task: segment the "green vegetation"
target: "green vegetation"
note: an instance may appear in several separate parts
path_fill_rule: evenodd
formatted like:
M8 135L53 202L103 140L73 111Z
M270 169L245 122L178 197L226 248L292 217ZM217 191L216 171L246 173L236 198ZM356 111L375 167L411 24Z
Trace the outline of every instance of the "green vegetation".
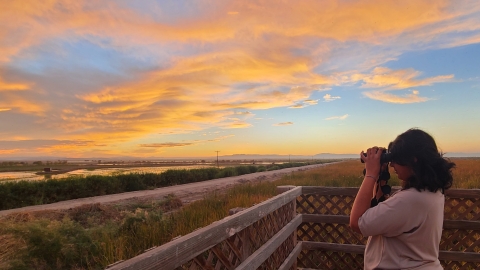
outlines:
M241 175L258 172L293 167L305 166L311 163L286 163L282 164L275 164L264 166L242 166L228 167L220 169L214 167L198 169L184 170L168 170L160 174L148 173L119 174L110 176L95 176L80 177L76 176L63 179L50 179L43 181L28 181L8 182L0 184L0 210L16 208L34 205L47 204L67 200L142 190L203 181L219 178Z
M18 214L5 217L0 220L0 239L2 246L0 253L0 269L18 270L23 269L103 269L111 263L133 257L152 247L161 245L180 235L185 235L197 229L208 225L227 216L228 210L237 207L248 207L272 197L276 194L276 187L280 185L315 186L335 186L340 187L359 186L363 178L362 174L363 164L357 161L348 161L311 170L292 173L275 182L266 181L256 184L237 185L223 194L217 193L209 194L202 200L183 206L180 200L173 196L167 196L163 201L146 201L131 205L87 205L73 209L53 212ZM480 159L455 159L458 168L454 171L455 188L480 188ZM389 183L394 186L400 183L394 172Z
M44 161L46 162L39 161L35 161L30 163L23 161L3 161L1 162L0 163L0 172L19 171L42 171L44 167L46 167L55 166L56 168L67 169L78 167L78 166L73 165L69 165L66 161Z

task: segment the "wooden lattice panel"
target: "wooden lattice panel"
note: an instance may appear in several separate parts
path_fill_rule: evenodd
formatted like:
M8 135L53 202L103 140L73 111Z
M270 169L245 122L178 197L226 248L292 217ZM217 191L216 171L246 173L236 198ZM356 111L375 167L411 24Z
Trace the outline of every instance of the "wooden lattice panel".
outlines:
M298 267L306 268L321 269L330 269L334 270L339 269L363 269L363 254L355 254L349 253L328 251L318 250L302 250L298 257L297 264Z
M337 195L332 195L328 196L315 194L304 194L297 198L297 213L314 214L341 215L349 215L353 204L354 198L353 196Z
M176 269L190 270L194 270L213 269L217 270L224 269L232 269L237 266L241 263L241 247L243 243L242 239L239 235L235 235L224 241L220 243L208 250L204 252L192 260Z
M480 269L480 263L468 262L448 261L440 261L442 266L444 269L453 270L475 270Z
M448 229L443 229L442 236L440 244L440 250L453 251L469 252L473 252L480 253L480 231L476 230L470 230Z
M294 208L294 204L295 203L291 202L280 208L271 213L260 220L254 223L250 226L244 229L249 241L245 244L251 244L250 250L255 251L271 238L281 229L293 219Z
M480 220L480 198L453 198L447 197L445 204L445 212L444 219L449 220Z
M320 188L308 187L308 194L303 194L297 197L297 212L304 214L329 215L349 215L355 197L356 191L348 189ZM305 241L359 245L365 245L367 239L361 235L353 232L346 223L338 224L329 220L329 223L315 222L304 222L298 227L297 234L298 241ZM363 269L363 254L316 250L303 250L297 258L298 267L321 269ZM446 195L444 214L444 219L458 221L464 220L474 222L480 220L480 190L447 190ZM474 229L476 224L450 223L443 230L439 250L455 252L480 253L480 229ZM480 269L480 263L476 262L452 261L450 256L449 260L441 260L442 266L446 269ZM460 224L464 229L456 228L453 224Z
M297 240L302 241L323 242L345 244L358 244L365 245L367 239L360 234L354 232L350 229L348 224L315 223L308 222L304 222L298 227L297 234Z
M294 207L293 201L285 205L266 215L262 218L224 241L205 251L192 260L191 260L176 269L179 270L201 270L199 269L222 270L233 269L239 265L249 256L269 240L279 231L293 219ZM294 247L293 235L282 244L272 255L269 259L269 262L278 267L289 254ZM280 264L275 264L281 259ZM266 269L275 269L273 268L263 268Z
M258 269L273 270L278 269L289 255L290 253L294 248L294 234L293 234L285 240L275 251L262 265L257 268Z

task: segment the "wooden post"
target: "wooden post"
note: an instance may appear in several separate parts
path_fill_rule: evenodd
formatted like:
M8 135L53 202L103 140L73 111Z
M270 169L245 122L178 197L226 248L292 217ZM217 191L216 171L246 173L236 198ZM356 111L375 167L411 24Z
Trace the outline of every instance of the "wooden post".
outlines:
M277 194L280 194L292 189L296 188L296 186L292 185L287 185L283 186L277 186ZM292 214L292 221L296 216L297 214L296 205L297 198L293 199L293 210L291 214ZM298 246L297 245L297 233L298 229L292 233L294 247ZM297 269L297 261L296 259L293 265L293 269Z
M242 243L241 248L241 253L242 255L240 259L242 263L243 262L249 258L249 257L252 253L250 240L249 233L250 228L248 227L238 233L239 238L240 238Z
M292 217L292 221L297 215L297 205L296 207L298 197L293 200L293 206ZM296 247L298 243L297 238L298 226L297 228L293 233L293 240L294 248ZM292 267L294 268L292 269L297 269L297 259L295 259L295 261ZM295 187L294 185L293 187Z
M244 262L251 254L252 253L250 249L250 240L248 236L249 231L248 233L249 228L248 227L237 233L238 236L241 242L240 250L241 254L240 258L239 258L241 262ZM229 215L231 216L248 208L236 207L229 210Z

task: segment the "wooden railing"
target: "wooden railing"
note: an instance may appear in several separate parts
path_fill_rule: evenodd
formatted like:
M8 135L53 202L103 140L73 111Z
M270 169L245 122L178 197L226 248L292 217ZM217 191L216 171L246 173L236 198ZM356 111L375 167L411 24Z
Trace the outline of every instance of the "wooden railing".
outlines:
M362 269L366 238L352 231L348 226L350 211L358 188L300 187L285 186L277 189L282 193L273 198L161 246L152 249L132 259L111 266L107 269L265 269L297 269L301 268L320 269ZM480 199L480 190L471 190L448 190L446 194L444 227L441 242L439 259L445 269L480 269Z

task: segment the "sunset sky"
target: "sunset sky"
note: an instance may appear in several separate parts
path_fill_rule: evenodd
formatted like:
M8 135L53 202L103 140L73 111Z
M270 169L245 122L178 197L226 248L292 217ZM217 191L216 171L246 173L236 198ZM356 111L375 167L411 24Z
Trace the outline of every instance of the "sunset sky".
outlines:
M401 1L300 0L296 1L262 0L238 0L80 1L26 1L0 1L0 157L54 156L59 157L199 157L238 154L314 155L320 153L357 153L371 146L386 146L399 134L412 127L418 127L432 134L443 152L480 153L480 1L405 0Z

